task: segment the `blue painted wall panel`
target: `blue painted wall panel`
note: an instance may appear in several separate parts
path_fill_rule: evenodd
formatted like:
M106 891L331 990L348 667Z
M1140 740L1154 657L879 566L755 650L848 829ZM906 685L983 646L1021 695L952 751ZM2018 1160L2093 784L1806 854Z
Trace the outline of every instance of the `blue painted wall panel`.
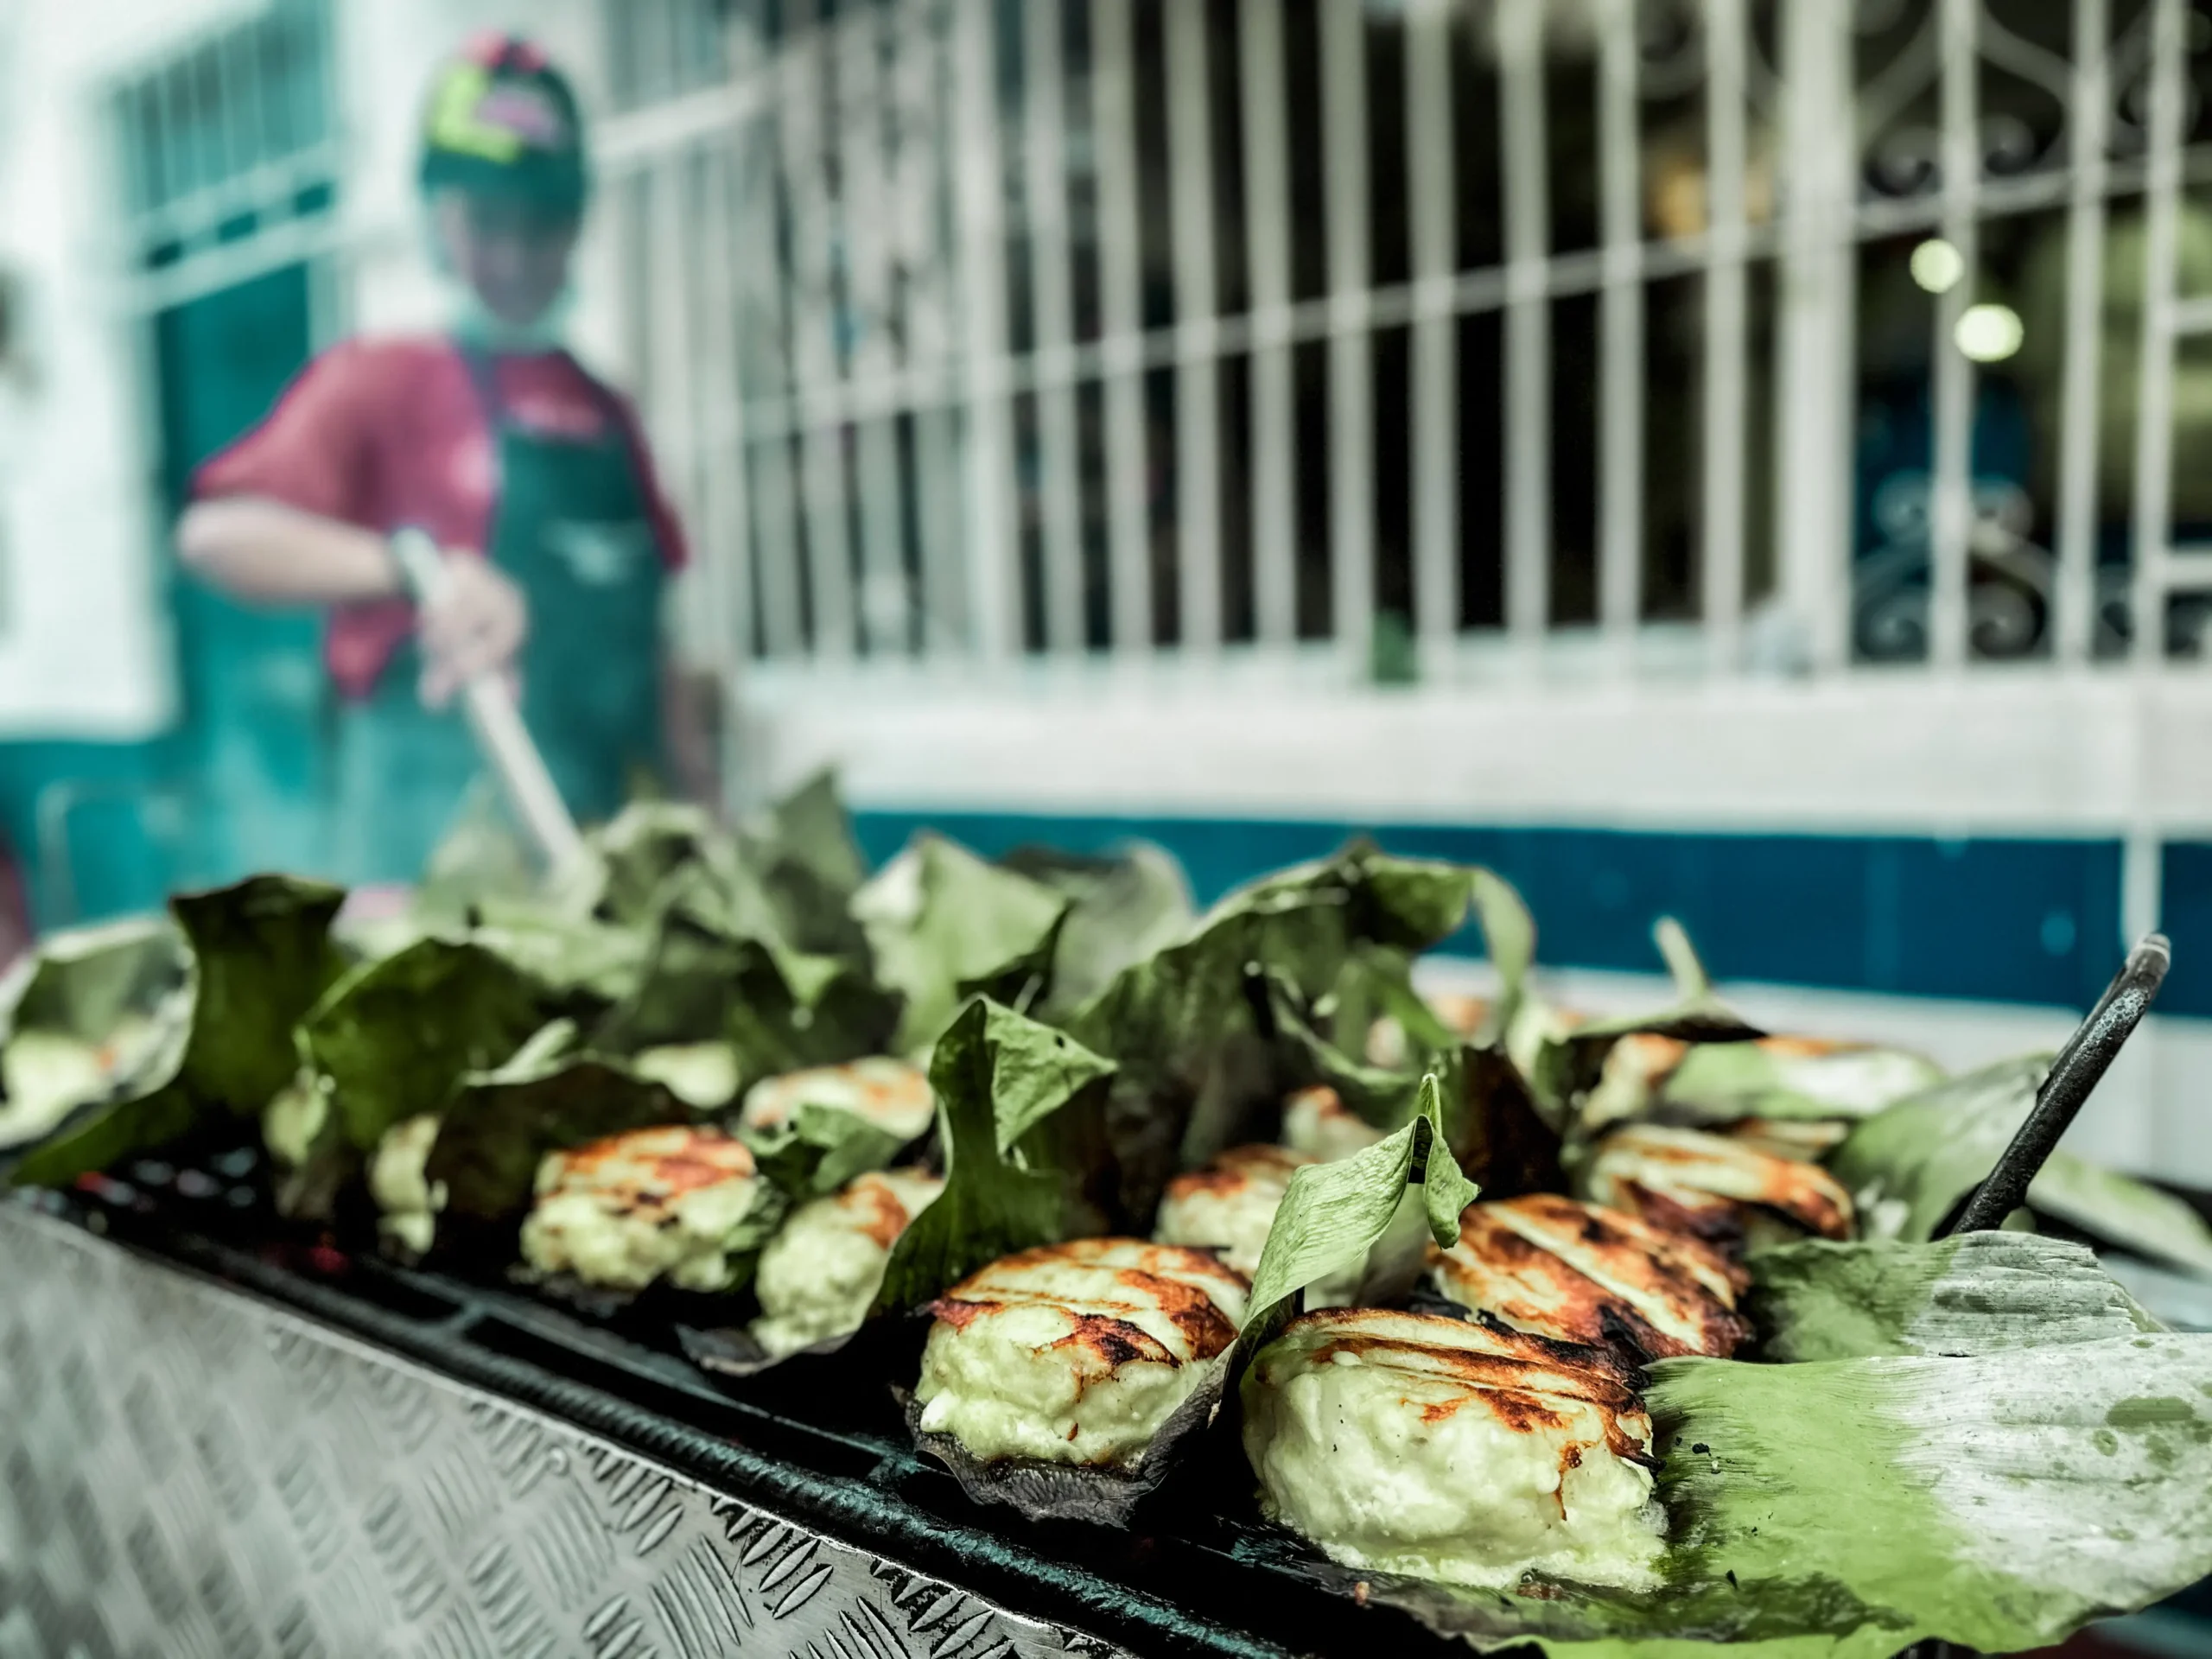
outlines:
M1719 976L1891 993L2083 1007L2094 997L2118 962L2120 847L2117 840L1828 836L1386 824L1371 832L1390 851L1491 865L1521 888L1540 922L1541 958L1560 966L1652 972L1658 966L1649 929L1660 914L1680 916ZM1342 823L864 811L856 823L866 851L881 860L918 829L933 828L992 856L1027 841L1098 851L1135 836L1157 841L1182 859L1202 904L1261 871L1333 850L1356 829ZM2182 931L2204 941L2202 989L2176 982L2161 1006L2175 1012L2212 1012L2212 848L2205 848L2196 887L2203 913ZM2177 938L2178 959L2194 952Z

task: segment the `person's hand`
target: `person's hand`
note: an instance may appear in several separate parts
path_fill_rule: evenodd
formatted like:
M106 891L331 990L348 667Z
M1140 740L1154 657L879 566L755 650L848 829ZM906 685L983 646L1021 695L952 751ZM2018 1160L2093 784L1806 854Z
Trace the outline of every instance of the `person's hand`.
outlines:
M448 556L439 586L421 607L418 635L424 664L419 692L426 707L442 708L467 682L483 673L509 671L528 631L527 602L520 588L486 558L464 553Z

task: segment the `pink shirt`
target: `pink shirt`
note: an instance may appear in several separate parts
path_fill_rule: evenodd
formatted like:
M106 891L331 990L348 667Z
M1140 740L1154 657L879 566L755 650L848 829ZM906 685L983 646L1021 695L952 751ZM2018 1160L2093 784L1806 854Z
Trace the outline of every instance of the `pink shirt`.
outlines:
M260 424L200 467L192 483L194 499L253 494L385 535L409 525L426 531L448 549L484 550L489 538L497 491L496 453L489 424L463 358L451 340L433 337L351 340L333 347L307 365ZM612 408L634 461L664 563L674 569L687 558L682 531L658 483L633 410L601 388L566 353L550 353L496 358L494 372L508 423L518 429L556 439L588 442L604 435ZM411 602L397 597L334 607L326 635L325 658L333 679L346 696L364 697L414 625Z

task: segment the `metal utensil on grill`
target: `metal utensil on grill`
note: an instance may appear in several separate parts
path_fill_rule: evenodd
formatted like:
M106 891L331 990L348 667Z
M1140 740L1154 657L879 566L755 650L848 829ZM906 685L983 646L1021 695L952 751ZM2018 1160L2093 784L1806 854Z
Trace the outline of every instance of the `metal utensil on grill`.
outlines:
M2171 947L2164 936L2153 932L2139 941L2094 1007L2056 1055L2027 1117L1984 1180L1969 1194L1956 1216L1937 1236L1996 1229L2026 1199L2028 1187L2153 1001L2171 963Z

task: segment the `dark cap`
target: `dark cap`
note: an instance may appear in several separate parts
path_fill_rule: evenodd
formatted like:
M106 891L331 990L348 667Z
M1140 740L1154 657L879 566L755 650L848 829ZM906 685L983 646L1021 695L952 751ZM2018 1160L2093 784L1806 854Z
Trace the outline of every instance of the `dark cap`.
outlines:
M441 69L433 85L425 115L420 180L425 190L455 188L469 194L523 200L556 212L580 213L588 193L581 113L572 86L534 44L513 35L486 35Z

